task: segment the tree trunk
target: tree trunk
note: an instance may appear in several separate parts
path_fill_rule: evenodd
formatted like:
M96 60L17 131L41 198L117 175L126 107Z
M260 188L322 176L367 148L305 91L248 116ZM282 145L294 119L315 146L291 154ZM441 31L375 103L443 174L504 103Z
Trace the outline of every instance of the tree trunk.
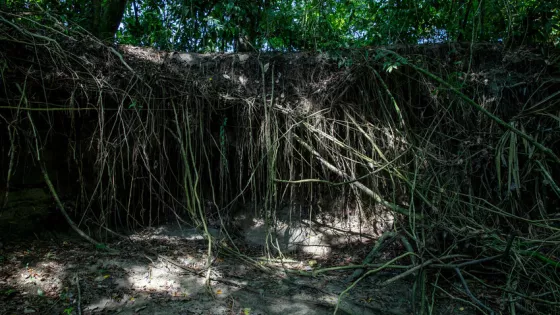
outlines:
M127 4L127 0L108 0L105 5L99 16L99 22L96 36L102 40L112 40L122 20L123 15Z
M127 4L127 0L92 0L89 8L91 13L88 16L90 21L85 26L94 36L104 41L109 41L113 40L115 34L121 22ZM88 9L87 4L84 9Z

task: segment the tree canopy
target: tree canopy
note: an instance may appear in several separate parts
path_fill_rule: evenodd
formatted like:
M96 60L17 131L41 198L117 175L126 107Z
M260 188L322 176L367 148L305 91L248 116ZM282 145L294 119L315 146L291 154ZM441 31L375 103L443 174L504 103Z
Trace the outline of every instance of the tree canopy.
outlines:
M73 27L82 27L101 39L115 39L118 43L153 47L157 49L198 52L219 52L253 50L288 51L323 50L394 44L409 44L464 41L479 42L503 42L509 46L549 44L556 46L560 44L560 0L543 1L537 0L414 0L291 0L219 0L205 1L183 0L83 0L68 1L48 0L0 0L0 7L8 11L44 10Z

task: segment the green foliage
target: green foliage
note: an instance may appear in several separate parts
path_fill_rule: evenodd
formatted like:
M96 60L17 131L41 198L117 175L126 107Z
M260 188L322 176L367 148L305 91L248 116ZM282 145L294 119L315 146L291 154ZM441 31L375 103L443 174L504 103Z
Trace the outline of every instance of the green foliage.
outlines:
M106 250L108 249L106 244L100 243L99 243L95 245L96 249L99 250Z
M84 0L72 1L44 0L0 0L0 10L8 11L38 13L35 16L36 20L42 24L51 24L60 28L60 22L67 28L76 29L85 29L93 35L104 40L112 40L123 16L124 9L130 1L124 0L108 0L88 1ZM49 18L50 15L55 16L58 21Z
M11 296L17 293L17 291L15 289L11 288L10 289L6 289L6 290L2 292L2 296L3 295L7 297Z
M493 0L387 0L381 1L359 0L289 0L227 0L205 1L183 0L141 0L127 1L124 13L119 11L120 0L86 1L23 0L4 0L4 6L11 10L24 11L31 10L37 6L54 14L65 24L81 26L99 35L112 30L109 24L123 20L115 36L119 43L153 47L158 49L206 52L244 50L272 50L277 51L328 50L403 43L409 44L450 41L502 41L510 45L535 44L550 44L559 45L560 19L560 0L545 1L535 0L515 0L504 2ZM101 23L107 19L113 22ZM95 6L101 2L101 8Z

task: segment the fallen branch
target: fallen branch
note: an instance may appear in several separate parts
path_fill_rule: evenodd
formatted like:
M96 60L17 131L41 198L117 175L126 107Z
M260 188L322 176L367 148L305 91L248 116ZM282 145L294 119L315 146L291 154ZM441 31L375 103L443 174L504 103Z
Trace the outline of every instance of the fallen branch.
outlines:
M366 265L371 263L374 257L379 253L381 249L389 244L395 239L396 233L394 232L385 232L379 238L370 252L363 261L362 265ZM346 282L353 282L363 274L365 270L363 269L357 269L351 276L346 279ZM386 242L385 241L386 239L390 239Z
M494 311L484 304L473 295L470 291L468 285L465 280L459 268L454 268L455 271L458 275L465 290L467 295L471 298L471 300L481 307L485 309L491 313L489 314L494 314Z

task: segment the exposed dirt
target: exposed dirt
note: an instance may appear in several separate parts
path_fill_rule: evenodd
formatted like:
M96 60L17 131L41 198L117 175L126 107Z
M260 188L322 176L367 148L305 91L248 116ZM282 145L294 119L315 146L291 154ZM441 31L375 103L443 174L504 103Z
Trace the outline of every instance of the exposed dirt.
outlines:
M130 236L128 240L110 242L109 247L118 252L96 249L74 237L66 235L44 234L40 240L4 240L0 256L0 314L232 314L334 314L340 293L350 285L344 281L352 271L319 273L316 277L311 277L309 271L327 267L361 263L371 245L366 244L350 244L334 249L328 258L311 261L302 252L284 261L284 267L293 272L284 273L281 263L262 263L262 267L268 266L270 271L266 272L233 256L218 255L212 258L211 286L205 286L207 254L206 240L196 230L168 226L144 231ZM366 278L351 289L339 305L337 314L412 314L411 295L412 279L404 278L384 287L377 286L383 281L394 277L398 273L381 271L374 276ZM472 314L467 305L442 301L440 313ZM253 251L257 256L260 250L253 247Z

